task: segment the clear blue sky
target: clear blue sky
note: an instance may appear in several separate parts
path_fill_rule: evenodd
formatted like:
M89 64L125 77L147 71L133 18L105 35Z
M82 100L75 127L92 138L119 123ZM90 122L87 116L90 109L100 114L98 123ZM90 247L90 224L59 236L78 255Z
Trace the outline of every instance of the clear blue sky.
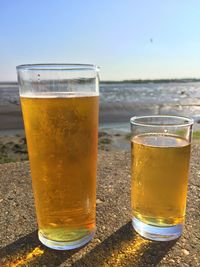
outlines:
M50 62L65 63L93 63L101 66L101 80L113 80L147 78L169 78L192 77L200 77L200 0L169 0L165 1L157 0L103 0L99 1L94 0L0 0L0 80L16 80L15 65L29 63L46 63Z

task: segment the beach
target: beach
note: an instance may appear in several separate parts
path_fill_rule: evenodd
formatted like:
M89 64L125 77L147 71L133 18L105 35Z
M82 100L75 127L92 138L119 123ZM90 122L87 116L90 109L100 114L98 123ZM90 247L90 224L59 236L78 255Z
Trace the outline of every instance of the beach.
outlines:
M0 170L2 182L2 195L0 202L2 208L1 221L3 231L1 235L2 242L0 252L0 266L100 266L134 266L138 267L145 266L199 266L199 234L198 230L199 212L198 204L199 186L198 178L199 174L200 128L200 94L198 90L200 83L173 84L106 84L100 86L100 103L97 184L97 232L93 240L86 246L79 250L63 252L50 250L40 243L37 236L37 226L34 208L27 148L25 137L17 84L11 84L6 87L0 86ZM130 150L130 141L131 135L130 131L129 118L136 115L167 114L165 113L192 117L195 121L195 129L192 148L191 170L188 194L186 223L182 237L175 241L163 242L154 242L142 238L133 230L131 222L130 199L130 163L131 159Z
M114 82L100 83L100 101L99 124L99 149L116 151L121 150L130 150L130 127L129 123L130 117L139 115L166 114L186 116L192 117L195 120L194 131L195 143L200 137L200 82L184 81L175 82L147 82L143 83L119 82ZM21 108L20 104L18 83L0 83L0 163L23 160L28 159Z

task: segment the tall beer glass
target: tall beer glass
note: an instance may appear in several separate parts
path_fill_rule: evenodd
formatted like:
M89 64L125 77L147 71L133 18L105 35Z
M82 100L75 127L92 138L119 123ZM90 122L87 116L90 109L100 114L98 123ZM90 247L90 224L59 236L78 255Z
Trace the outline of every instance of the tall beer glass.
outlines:
M132 201L132 220L133 226L138 233L149 239L161 241L165 241L175 239L181 235L183 227L185 215L186 202L189 167L191 140L193 120L188 118L175 116L166 116L150 116L134 117L130 119L131 124L132 134L131 142L132 148L132 185L131 187L132 191L131 195Z
M17 67L21 103L27 141L31 172L36 211L39 230L38 234L41 242L50 248L62 250L74 249L87 243L94 236L95 228L96 194L96 171L98 140L98 110L99 88L98 69L95 65L65 64L57 64L47 65L44 64L40 65L22 65Z

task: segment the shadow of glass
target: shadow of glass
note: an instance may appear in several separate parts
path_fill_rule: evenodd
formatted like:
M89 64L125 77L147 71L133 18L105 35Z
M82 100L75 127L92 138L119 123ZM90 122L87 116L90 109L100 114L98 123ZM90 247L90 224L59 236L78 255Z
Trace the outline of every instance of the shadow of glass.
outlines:
M0 250L0 266L18 267L19 266L43 266L54 267L58 266L79 250L67 251L58 251L50 249L42 245L38 239L37 231L35 231L23 237L1 249Z
M137 267L156 266L162 259L176 242L177 241L161 242L156 242L144 239L136 233L133 229L131 222L130 222L123 226L117 231L110 236L74 264L73 267L96 266L94 267L103 266L132 266Z
M86 266L89 267L110 266L132 266L137 267L156 266L167 253L176 241L162 242L155 242L144 239L141 237L133 230L131 222L129 222L98 245L79 260L72 265L75 267L82 267ZM54 267L58 266L80 250L64 251L58 251L50 249L42 245L38 239L37 231L35 231L2 248L0 251L0 266L18 267L19 266L43 266Z

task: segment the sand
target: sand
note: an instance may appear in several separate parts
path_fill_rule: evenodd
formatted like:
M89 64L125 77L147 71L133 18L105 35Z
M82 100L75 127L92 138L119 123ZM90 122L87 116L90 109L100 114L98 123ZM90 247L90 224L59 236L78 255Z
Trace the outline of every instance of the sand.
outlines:
M200 146L194 144L193 148L189 186L186 223L182 237L176 241L166 242L154 242L143 239L133 231L130 220L131 219L130 206L130 154L127 152L121 152L99 151L97 199L97 231L95 237L88 245L81 249L68 252L62 252L51 250L40 244L37 237L37 228L31 184L30 171L28 162L0 164L0 206L1 210L0 217L0 223L1 227L0 236L1 241L0 246L0 266L22 266L55 267L59 266L64 267L70 266L79 267L116 267L120 266L135 267L148 267L152 266L167 267L188 267L190 266L195 267L200 266L200 248L199 244L200 238L199 226L200 222L199 216L200 212L199 198L200 188L199 170Z

